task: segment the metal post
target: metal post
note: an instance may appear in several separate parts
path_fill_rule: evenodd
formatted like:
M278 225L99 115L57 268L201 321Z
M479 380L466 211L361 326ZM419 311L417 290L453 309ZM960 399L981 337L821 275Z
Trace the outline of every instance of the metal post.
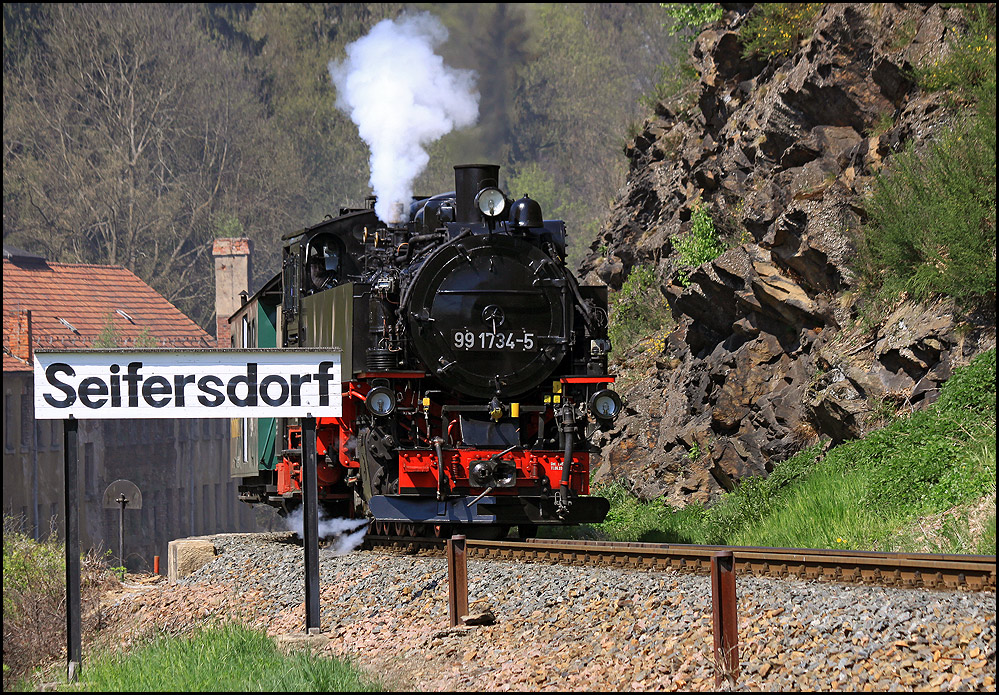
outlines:
M81 629L81 574L78 497L78 421L71 416L64 423L65 537L67 614L67 673L69 682L76 682L78 671L82 662Z
M316 419L310 414L302 420L302 460L303 482L304 524L306 619L306 632L310 632L314 629L318 631L320 626L318 542L318 497L317 464Z
M461 617L468 614L467 558L466 551L466 537L462 535L457 535L447 540L447 550L449 593L449 614L451 627L458 626Z
M711 578L713 619L714 653L716 665L716 687L720 687L723 680L728 677L734 685L739 675L738 636L738 626L734 563L732 551L721 551L714 554L711 559Z
M124 548L124 544L123 540L124 536L123 532L124 526L124 511L128 501L124 494L122 492L116 501L120 504L119 527L119 564L122 569L122 581L125 577Z

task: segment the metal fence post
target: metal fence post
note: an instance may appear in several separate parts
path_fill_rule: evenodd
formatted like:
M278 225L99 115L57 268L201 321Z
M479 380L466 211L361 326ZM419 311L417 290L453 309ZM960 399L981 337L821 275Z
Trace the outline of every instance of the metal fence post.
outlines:
M458 625L461 617L468 614L467 558L466 551L466 537L462 535L457 535L447 540L448 581L450 626L454 627Z
M721 551L714 554L711 559L711 577L713 620L714 654L716 665L716 687L720 686L724 678L729 678L733 684L738 680L739 672L737 603L736 598L734 559L731 551Z

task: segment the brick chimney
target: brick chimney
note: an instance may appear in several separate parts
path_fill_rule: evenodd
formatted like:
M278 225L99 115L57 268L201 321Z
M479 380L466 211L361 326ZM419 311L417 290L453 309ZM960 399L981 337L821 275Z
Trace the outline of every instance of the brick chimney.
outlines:
M224 348L232 347L232 341L228 319L242 304L241 294L248 295L251 278L251 266L250 259L251 243L248 238L219 238L214 241L212 251L215 265L216 303L216 335L217 347Z
M5 346L9 351L12 357L24 362L31 367L33 363L33 348L32 319L30 310L16 310L4 313L4 328Z

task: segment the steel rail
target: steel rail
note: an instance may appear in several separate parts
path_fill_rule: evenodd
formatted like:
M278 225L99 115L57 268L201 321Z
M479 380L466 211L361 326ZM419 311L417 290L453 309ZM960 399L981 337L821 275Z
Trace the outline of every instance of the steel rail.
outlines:
M847 583L941 589L996 590L996 556L850 551L839 549L806 549L642 543L618 543L598 541L542 539L511 541L469 540L467 544L468 558L551 562L595 566L608 566L654 570L677 570L708 574L712 556L719 551L730 551L733 555L736 573L762 576L829 580ZM366 547L395 546L411 550L421 548L443 548L444 540L435 538L378 536L370 535L366 539Z

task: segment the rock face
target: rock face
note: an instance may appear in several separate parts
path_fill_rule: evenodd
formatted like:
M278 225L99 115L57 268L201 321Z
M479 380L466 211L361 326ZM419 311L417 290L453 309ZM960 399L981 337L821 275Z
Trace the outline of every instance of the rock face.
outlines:
M887 409L920 408L931 402L952 370L995 344L995 315L955 319L955 307L944 301L926 307L904 302L875 332L856 328L853 261L865 218L864 196L884 162L908 143L923 144L954 117L939 94L924 94L907 78L911 66L943 56L948 49L944 27L960 22L959 10L937 5L827 4L816 18L813 34L788 59L744 60L737 29L744 16L730 11L725 27L702 32L691 53L701 75L697 108L681 119L662 105L627 149L632 171L607 224L580 268L580 276L618 288L634 265L654 263L676 323L654 372L623 388L628 410L608 437L595 480L624 479L641 497L666 497L671 503L706 502L747 475L763 475L805 446L821 440L835 443L864 435ZM690 230L692 211L704 205L722 236L741 243L690 273L688 287L679 283L670 237Z

